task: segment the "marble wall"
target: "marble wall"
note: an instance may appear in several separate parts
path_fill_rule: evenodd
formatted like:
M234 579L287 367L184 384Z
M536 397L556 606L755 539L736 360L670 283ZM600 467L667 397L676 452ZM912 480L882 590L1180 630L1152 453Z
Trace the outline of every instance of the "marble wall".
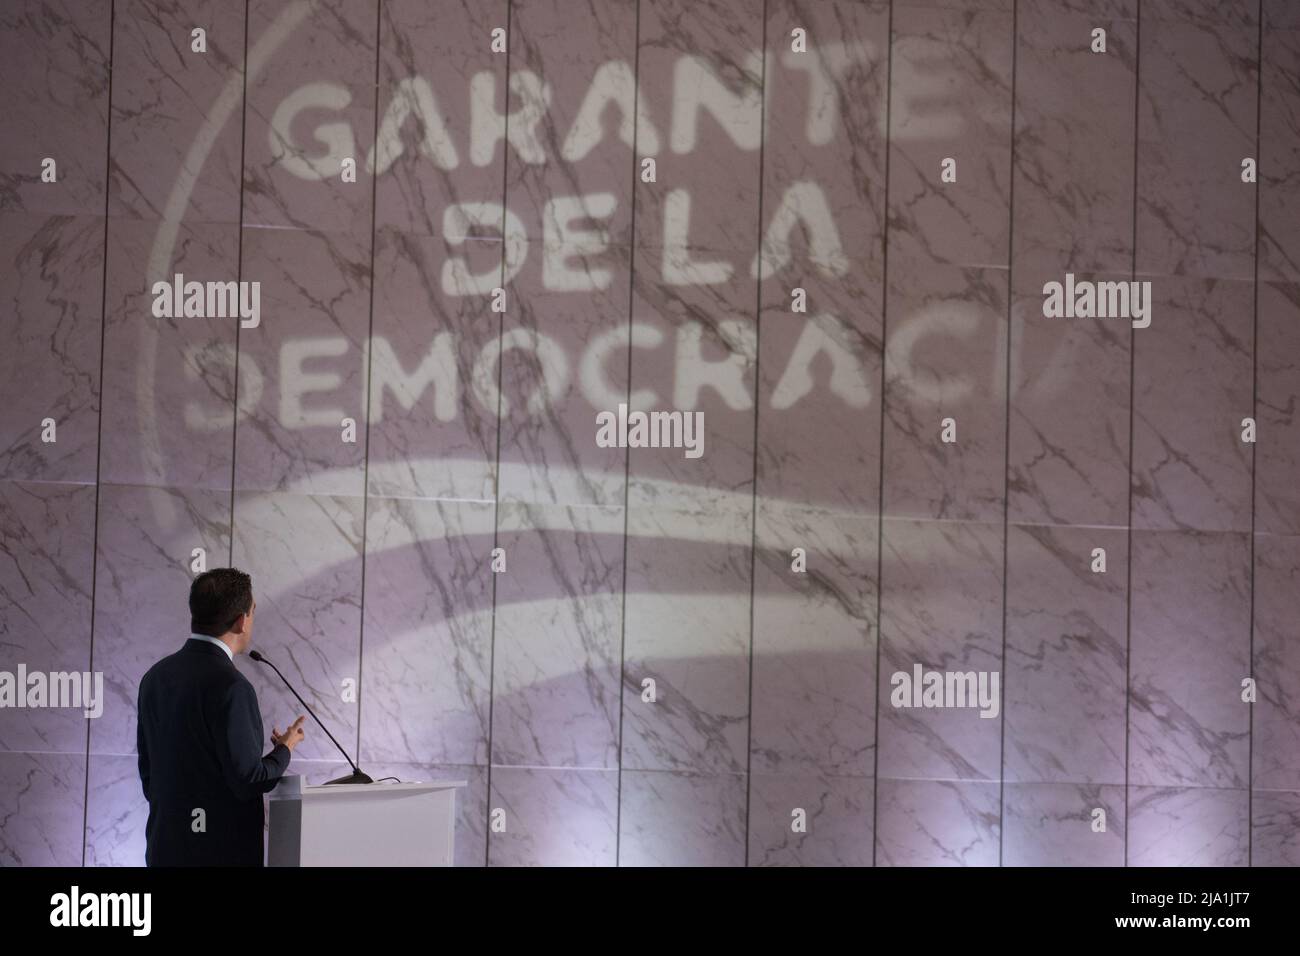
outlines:
M106 706L94 721L66 709L0 709L0 863L141 865L145 812L133 752L139 676L184 639L194 554L251 571L258 599L256 645L286 671L372 776L464 779L456 851L459 865L1296 865L1300 860L1300 8L1284 0L806 0L15 0L0 10L0 381L0 669L102 671ZM703 411L704 454L598 445L595 414L624 404ZM1069 272L1081 280L1150 281L1152 320L1044 317L1042 285ZM1000 674L998 713L892 706L893 675L915 667ZM260 324L225 317L154 318L152 283L186 278L260 283ZM299 711L277 680L242 659L270 729ZM311 726L292 769L320 782L344 764Z

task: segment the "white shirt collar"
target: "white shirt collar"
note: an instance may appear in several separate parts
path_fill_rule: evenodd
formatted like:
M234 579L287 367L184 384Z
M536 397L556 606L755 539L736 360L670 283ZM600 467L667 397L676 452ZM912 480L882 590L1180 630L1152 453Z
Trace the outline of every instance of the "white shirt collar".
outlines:
M229 659L233 662L233 653L229 646L219 639L207 635L195 634L191 633L190 639L208 642L214 644L222 649L226 654Z

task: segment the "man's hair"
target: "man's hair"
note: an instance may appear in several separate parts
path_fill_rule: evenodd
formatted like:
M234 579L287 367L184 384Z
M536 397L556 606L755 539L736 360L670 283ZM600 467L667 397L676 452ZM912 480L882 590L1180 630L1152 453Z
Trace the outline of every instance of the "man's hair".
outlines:
M195 579L190 590L189 601L192 633L218 637L228 632L242 614L248 613L252 606L251 576L235 568L219 568L207 571Z

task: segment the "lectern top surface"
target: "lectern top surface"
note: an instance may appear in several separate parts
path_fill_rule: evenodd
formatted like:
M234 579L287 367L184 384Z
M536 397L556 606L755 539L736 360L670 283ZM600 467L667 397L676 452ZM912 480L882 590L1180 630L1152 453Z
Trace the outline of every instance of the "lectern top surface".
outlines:
M274 790L268 795L272 798L295 799L306 797L324 797L363 793L371 794L386 793L412 793L466 787L468 781L458 780L436 780L424 782L319 785L307 785L302 787L300 792L281 792Z

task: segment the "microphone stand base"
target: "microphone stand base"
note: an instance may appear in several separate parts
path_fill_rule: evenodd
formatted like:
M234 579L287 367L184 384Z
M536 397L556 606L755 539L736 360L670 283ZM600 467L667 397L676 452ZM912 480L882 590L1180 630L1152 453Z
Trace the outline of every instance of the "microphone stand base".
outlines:
M374 782L371 777L358 769L349 775L328 781L323 785L370 784Z

